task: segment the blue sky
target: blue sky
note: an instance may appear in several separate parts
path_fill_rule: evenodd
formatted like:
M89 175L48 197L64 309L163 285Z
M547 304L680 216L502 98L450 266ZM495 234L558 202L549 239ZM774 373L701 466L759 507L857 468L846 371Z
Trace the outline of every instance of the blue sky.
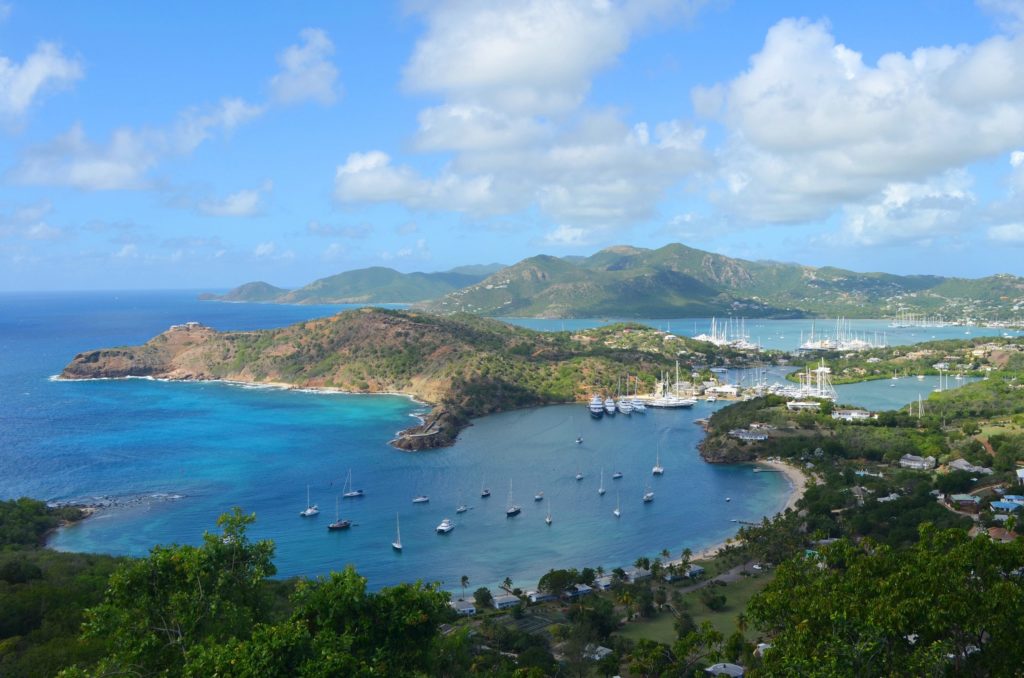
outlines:
M254 279L292 287L344 270L374 265L429 271L476 263L511 263L533 254L588 254L615 243L655 248L674 241L733 256L906 273L976 276L1021 271L1024 231L1024 6L1016 0L863 2L782 2L549 0L293 3L287 9L248 3L62 3L0 1L0 290L164 288L223 288Z

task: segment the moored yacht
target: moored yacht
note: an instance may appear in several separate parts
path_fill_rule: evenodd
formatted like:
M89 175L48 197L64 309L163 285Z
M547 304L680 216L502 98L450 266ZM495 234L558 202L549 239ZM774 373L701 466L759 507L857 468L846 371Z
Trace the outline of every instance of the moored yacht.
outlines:
M338 499L336 496L336 517L335 521L328 524L327 529L333 531L347 529L351 526L351 521L340 519L340 516L338 503Z
M317 515L319 512L318 506L311 503L310 498L310 494L309 485L307 485L307 507L298 514L302 517L311 517Z
M628 398L620 398L617 403L618 411L625 415L631 415L634 409L632 400Z
M446 534L453 530L455 526L454 522L450 518L445 518L436 528L436 532L442 534Z
M612 479L615 480L621 479L623 477L623 473L620 471L615 471L612 475Z
M416 504L421 503L425 503L429 502L429 497L425 495L418 495L412 499L412 503Z
M653 502L654 497L654 493L648 485L642 498L644 503L648 503Z
M605 413L609 415L614 415L616 412L616 403L614 399L610 396L605 399L603 405Z
M590 414L593 418L600 419L604 413L604 405L600 396L595 394L590 401L588 407Z

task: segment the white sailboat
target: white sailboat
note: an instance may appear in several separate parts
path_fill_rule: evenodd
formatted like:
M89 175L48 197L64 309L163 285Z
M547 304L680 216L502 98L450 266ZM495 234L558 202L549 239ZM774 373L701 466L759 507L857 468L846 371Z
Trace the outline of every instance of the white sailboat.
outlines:
M392 542L392 546L394 550L398 551L402 551L403 547L401 541L399 516L396 512L396 539Z
M506 517L512 517L519 514L521 511L521 507L517 505L512 502L512 481L510 480L509 486L509 490L507 502Z
M353 489L352 484L352 472L350 467L345 483L342 496L347 499L363 497L365 492L361 489Z
M308 484L307 486L307 508L299 513L301 517L311 517L317 515L319 512L318 506L311 503L310 498L310 489Z
M603 485L603 466L601 470L600 482L598 492L598 494L603 496L604 495L606 491Z
M552 519L550 506L550 502L548 503L548 507L547 514L545 520L546 524L550 526L553 522Z
M612 514L617 518L619 518L621 514L620 507L620 497L617 491L616 506Z
M656 457L656 463L652 469L652 475L658 476L664 474L664 469L660 463L660 443L659 443L657 452Z

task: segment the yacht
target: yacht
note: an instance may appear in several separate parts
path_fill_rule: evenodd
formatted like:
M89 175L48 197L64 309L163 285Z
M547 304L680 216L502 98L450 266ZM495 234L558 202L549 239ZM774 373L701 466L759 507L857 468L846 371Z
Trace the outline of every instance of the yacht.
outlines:
M613 515L617 518L621 517L620 504L620 498L618 492L617 493L617 500L615 509L613 511Z
M604 405L600 396L595 394L590 401L588 407L590 414L593 418L600 419L604 413Z
M336 496L336 520L328 524L327 529L333 531L347 529L351 526L351 521L347 520L341 520L338 505L338 499Z
M654 499L654 493L648 485L643 496L643 503L651 503Z
M631 399L627 398L620 398L617 403L618 411L625 415L631 415L633 411L633 403Z
M429 502L429 497L425 495L418 495L412 499L412 503L416 504L421 503L425 503Z
M631 402L632 408L633 413L644 414L646 413L646 406L644 402L638 398L634 397Z
M612 479L615 480L621 479L623 477L623 473L620 471L615 471L612 475Z
M363 489L353 489L352 484L352 472L350 468L348 474L344 487L342 496L347 499L354 498L359 498L365 496Z
M451 519L445 518L436 528L436 532L442 534L448 533L454 529L455 525Z
M486 482L484 481L482 482L481 495L480 493L481 498L485 498L490 497L491 493L489 489L486 486Z
M582 444L583 442L583 440L581 436L578 436L575 441L577 445L578 444Z
M537 502L542 501L544 497L544 495L543 491L539 491L535 494L534 498L534 501Z
M400 529L399 516L396 512L396 538L394 542L392 542L392 546L394 550L401 552L403 547L401 542Z
M545 518L545 523L550 526L551 525L553 521L552 519L550 507L550 502L548 505L548 509L547 514Z
M656 456L656 463L652 469L652 475L658 476L664 474L664 469L660 463L660 444Z
M456 509L456 513L459 514L466 512L469 508L468 506L464 504L460 504Z
M584 477L580 469L577 473L575 476L575 480L577 481L581 481Z
M614 399L610 396L604 400L603 405L605 413L609 415L614 415L616 412L616 403Z
M307 485L307 508L300 512L300 517L311 517L319 514L319 510L317 505L311 503L310 496L309 485Z
M521 511L521 507L513 503L512 498L512 484L510 479L508 498L507 502L506 517L512 517L518 515Z

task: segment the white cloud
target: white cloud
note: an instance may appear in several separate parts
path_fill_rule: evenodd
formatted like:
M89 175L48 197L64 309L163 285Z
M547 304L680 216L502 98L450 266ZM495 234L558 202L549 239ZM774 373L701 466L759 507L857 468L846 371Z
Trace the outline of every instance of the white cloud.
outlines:
M198 206L199 211L205 214L215 216L240 217L251 216L258 213L261 207L262 197L273 189L273 181L267 180L260 187L253 189L244 189L231 194L221 200L211 200L201 201Z
M844 209L845 219L841 233L834 241L870 246L912 242L927 244L936 237L961 231L963 226L962 214L976 202L969 188L971 179L964 171L951 171L939 179L923 183L893 183L884 188L879 199L866 205L848 206Z
M257 257L267 257L271 256L276 252L277 248L276 244L271 241L260 243L255 247L253 254Z
M549 244L558 246L575 245L583 244L585 242L586 230L582 228L560 225L553 230L544 235L544 241Z
M52 43L41 42L22 64L18 64L5 57L0 57L0 114L12 117L16 117L25 113L39 94L46 89L56 89L69 86L73 82L83 77L84 71L79 61L65 57L58 46ZM0 9L0 13L10 12L10 5L2 5Z
M59 228L51 226L44 222L38 222L25 230L24 237L31 240L57 240L62 238L66 234L63 230Z
M420 260L429 260L432 255L426 240L421 238L417 240L414 247L404 247L394 252L386 251L380 253L380 258L385 261L389 261L397 259L407 259L412 258Z
M1024 3L1020 0L975 0L979 7L995 16L1000 25L1005 29L1012 32L1020 31L1024 24Z
M1014 245L1024 245L1024 224L1020 223L1009 223L989 227L986 232L988 239L1000 243Z
M307 101L313 101L326 105L333 103L339 95L340 87L337 83L338 71L330 60L335 48L325 32L320 29L306 28L299 33L303 44L289 46L278 58L282 70L271 78L270 85L273 97L278 103L291 104Z
M237 126L261 113L263 108L250 105L239 99L225 99L211 109L187 109L169 130L138 130L127 128L116 129L107 145L98 145L88 140L80 124L76 124L65 134L44 145L28 149L8 175L15 183L30 185L68 186L88 190L140 189L148 185L147 174L163 157L189 154L205 141L218 133L229 133Z
M9 3L4 2L0 2L0 22L6 21L10 16L13 10L13 6Z
M827 24L786 19L769 30L762 50L752 57L750 68L732 81L694 93L695 104L712 111L720 100L719 116L730 132L729 141L719 152L719 189L715 197L722 208L751 220L779 222L804 221L825 218L840 205L871 199L891 184L918 183L975 161L1010 151L1024 143L1024 38L993 37L973 46L921 48L910 54L886 53L873 65L864 64L861 54L835 41Z
M420 128L416 141L417 148L424 151L441 150L486 150L508 148L535 142L550 134L549 126L529 116L512 116L478 104L446 104L422 110L418 116Z
M127 259L138 257L138 246L132 243L123 245L113 256L116 258Z

